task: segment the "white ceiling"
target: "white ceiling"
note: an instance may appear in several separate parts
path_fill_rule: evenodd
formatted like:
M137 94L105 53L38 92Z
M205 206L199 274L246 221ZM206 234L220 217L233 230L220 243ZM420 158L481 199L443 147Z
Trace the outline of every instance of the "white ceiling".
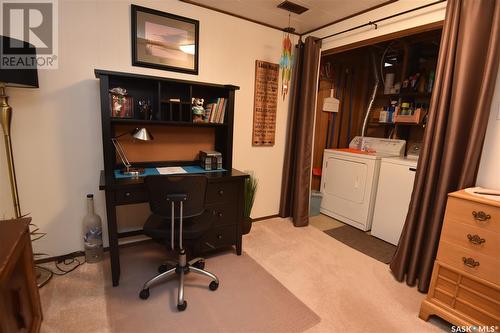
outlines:
M388 2L388 0L288 0L310 9L300 15L291 13L291 26L295 28L296 33L302 34L318 28L325 25L383 4ZM256 21L280 28L288 27L288 12L276 6L285 0L180 0L187 2L223 11Z

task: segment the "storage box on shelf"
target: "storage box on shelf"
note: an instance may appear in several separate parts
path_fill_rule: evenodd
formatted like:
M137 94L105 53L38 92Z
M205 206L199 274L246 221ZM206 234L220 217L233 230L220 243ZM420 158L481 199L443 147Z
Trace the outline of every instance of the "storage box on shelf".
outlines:
M414 111L414 113L409 115L397 114L394 117L394 122L397 123L418 124L420 124L423 118L424 113L422 109L418 109Z

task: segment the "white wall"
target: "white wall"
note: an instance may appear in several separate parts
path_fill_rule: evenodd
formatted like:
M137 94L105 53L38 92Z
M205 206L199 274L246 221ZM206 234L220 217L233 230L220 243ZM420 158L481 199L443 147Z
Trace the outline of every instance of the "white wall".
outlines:
M493 189L500 190L500 69L497 75L494 95L491 106L489 121L481 157L480 167L478 173L477 182L477 186Z
M81 220L85 213L85 193L96 193L96 210L106 225L104 194L98 190L98 177L103 165L98 83L94 76L95 68L236 85L242 87L236 94L233 167L242 170L253 170L260 181L252 217L272 215L278 213L288 106L288 101L278 100L276 143L274 147L251 147L255 59L277 63L279 59L282 32L174 0L150 1L134 1L135 4L200 20L200 60L198 76L149 69L131 66L130 23L130 1L81 1L59 0L59 69L39 71L40 88L35 90L7 89L14 112L12 131L22 213L29 213L41 230L48 233L47 237L35 243L35 249L53 256L82 249ZM13 217L3 143L0 149L0 216ZM140 225L147 210L143 207L130 212L120 212L120 216L135 216Z

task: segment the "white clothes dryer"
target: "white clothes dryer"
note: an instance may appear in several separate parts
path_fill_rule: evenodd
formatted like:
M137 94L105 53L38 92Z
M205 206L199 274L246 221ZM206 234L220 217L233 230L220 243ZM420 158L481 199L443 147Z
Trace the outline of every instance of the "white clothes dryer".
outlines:
M347 149L325 149L324 153L321 183L321 192L323 196L320 211L325 214L364 231L370 230L372 221L376 194L380 167L380 161L382 157L403 156L406 142L402 140L396 140L358 136L354 138ZM357 148L363 146L363 151Z

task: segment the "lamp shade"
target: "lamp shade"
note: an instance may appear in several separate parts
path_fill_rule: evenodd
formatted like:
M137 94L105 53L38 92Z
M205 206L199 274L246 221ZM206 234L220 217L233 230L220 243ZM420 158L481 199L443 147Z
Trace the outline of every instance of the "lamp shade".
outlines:
M150 132L145 128L144 127L142 128L137 128L133 131L132 136L134 138L138 140L145 141L149 141L154 139Z
M36 48L29 43L20 41L16 39L5 36L1 36L0 53L1 57L14 57L20 55L24 58L35 58L33 62L35 65L30 68L18 68L12 67L6 68L0 64L0 82L8 86L30 88L39 88L36 64ZM12 45L21 45L22 42L24 46L23 48L16 48L10 46Z

